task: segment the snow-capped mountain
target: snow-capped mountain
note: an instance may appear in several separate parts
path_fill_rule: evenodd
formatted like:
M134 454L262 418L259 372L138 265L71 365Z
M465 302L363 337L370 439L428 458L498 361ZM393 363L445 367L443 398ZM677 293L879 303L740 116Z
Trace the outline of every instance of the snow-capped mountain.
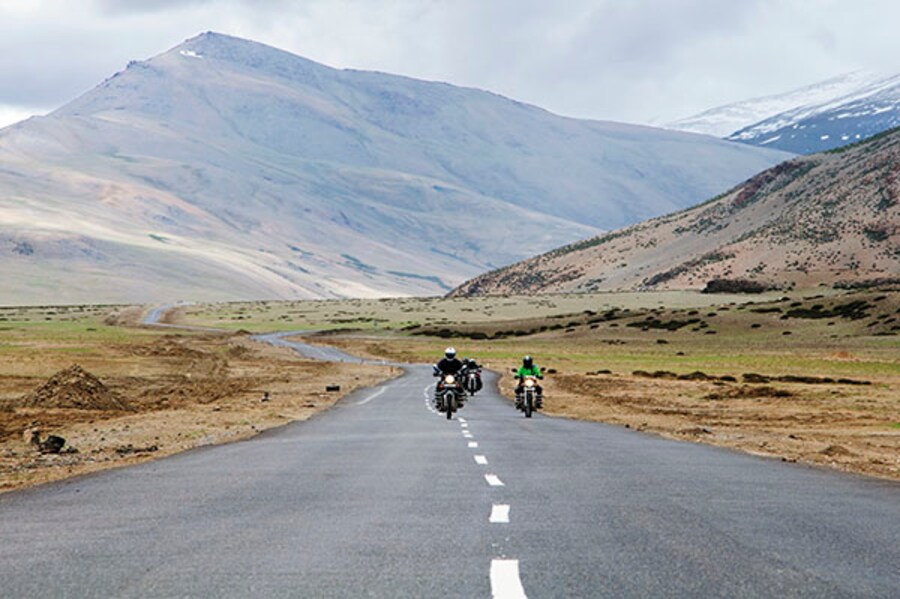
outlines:
M692 116L677 120L667 124L668 128L720 137L724 138L782 113L807 108L811 108L844 97L881 80L882 76L870 72L860 71L842 75L784 93L771 95L733 103L713 108Z
M56 111L0 130L0 269L5 275L0 302L146 301L438 294L471 275L598 232L690 205L790 156L785 153L679 132L614 123L570 119L487 92L373 72L334 69L258 43L207 32L147 61L133 62L93 90Z
M778 114L739 130L728 136L729 140L776 148L796 153L807 154L828 150L862 140L892 128L900 126L900 75L867 82L851 92L824 102L802 106Z
M722 106L667 124L673 129L707 134L749 144L769 147L800 154L811 154L859 141L900 125L900 75L888 77L871 72L862 71L847 74L782 94L768 96Z

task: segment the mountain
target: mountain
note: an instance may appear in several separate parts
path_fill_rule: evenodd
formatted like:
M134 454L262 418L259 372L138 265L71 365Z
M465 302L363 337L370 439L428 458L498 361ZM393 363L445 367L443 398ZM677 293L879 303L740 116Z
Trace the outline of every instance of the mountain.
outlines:
M822 284L855 283L900 277L900 129L895 129L865 141L835 151L792 159L761 173L724 194L698 206L569 245L531 259L479 276L456 289L453 295L477 295L511 293L558 293L617 290L701 289L713 278L749 280L765 287L812 287Z
M900 125L900 75L868 82L849 93L821 103L802 106L774 115L748 127L736 131L727 138L731 140L803 154L825 151L863 140Z
M0 302L148 301L439 294L477 273L595 233L689 205L696 198L716 193L790 155L706 137L645 127L566 118L483 91L373 72L334 69L264 45L207 32L147 61L135 61L86 94L54 112L0 130L0 267L5 276Z
M870 72L861 71L843 75L785 93L763 97L721 106L668 124L671 129L707 134L753 145L779 149L797 154L812 154L857 142L900 125L900 75L889 77Z
M817 106L851 94L862 88L880 80L880 76L869 72L859 71L845 74L787 92L737 102L710 109L695 115L674 121L665 125L672 129L709 135L724 138L782 113Z

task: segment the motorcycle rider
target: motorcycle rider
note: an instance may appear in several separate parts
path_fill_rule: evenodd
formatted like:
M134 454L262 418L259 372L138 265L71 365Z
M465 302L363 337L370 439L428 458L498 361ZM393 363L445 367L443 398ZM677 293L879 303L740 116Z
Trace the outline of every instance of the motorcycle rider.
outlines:
M467 376L469 372L474 372L476 375L476 387L475 392L479 391L484 387L481 378L481 366L477 363L475 359L463 358L463 370L461 375L464 381L467 380Z
M515 391L516 399L516 407L520 410L523 406L523 389L525 377L531 376L541 380L544 378L540 368L534 364L533 358L529 355L523 356L522 366L516 371L515 376L518 380L518 384ZM536 394L535 398L536 402L535 408L542 409L542 387L536 383L535 388Z
M444 378L448 375L460 376L464 367L462 362L456 356L456 350L452 347L445 348L445 357L433 366L433 376L441 378L435 386L435 404L439 406L439 394L443 387Z

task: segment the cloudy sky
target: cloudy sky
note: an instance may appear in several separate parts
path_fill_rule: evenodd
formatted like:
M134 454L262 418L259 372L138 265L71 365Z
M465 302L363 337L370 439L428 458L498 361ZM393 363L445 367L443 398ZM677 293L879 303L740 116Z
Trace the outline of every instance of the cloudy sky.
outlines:
M870 69L892 74L900 71L900 2L893 0L536 0L81 0L0 0L0 125L60 106L125 66L129 60L151 57L203 31L212 30L257 40L333 66L379 70L486 89L566 115L642 123L662 123L724 103L784 91L853 70Z

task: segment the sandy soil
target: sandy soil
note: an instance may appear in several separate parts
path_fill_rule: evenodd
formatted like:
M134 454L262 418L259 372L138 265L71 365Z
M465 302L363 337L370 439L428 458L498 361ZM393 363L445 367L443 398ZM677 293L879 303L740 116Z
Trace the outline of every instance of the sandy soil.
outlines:
M339 398L359 387L370 386L400 373L387 367L319 363L301 359L289 350L258 344L243 335L175 334L138 335L113 344L100 343L89 347L76 361L128 404L126 410L61 408L51 405L25 407L24 399L47 381L49 374L70 367L76 360L65 352L66 342L29 339L27 351L0 353L0 492L90 472L154 459L196 447L248 438L263 430L307 418L333 405ZM64 437L68 443L61 454L43 454L29 440L35 428L43 440L50 434ZM340 392L325 392L326 385L340 385Z
M895 425L900 419L895 388L880 383L861 392L858 386L775 383L759 384L653 379L632 376L564 374L548 377L546 412L555 415L623 425L673 438L722 446L793 462L797 461L834 467L842 470L900 480L900 429ZM511 387L504 393L511 398Z

